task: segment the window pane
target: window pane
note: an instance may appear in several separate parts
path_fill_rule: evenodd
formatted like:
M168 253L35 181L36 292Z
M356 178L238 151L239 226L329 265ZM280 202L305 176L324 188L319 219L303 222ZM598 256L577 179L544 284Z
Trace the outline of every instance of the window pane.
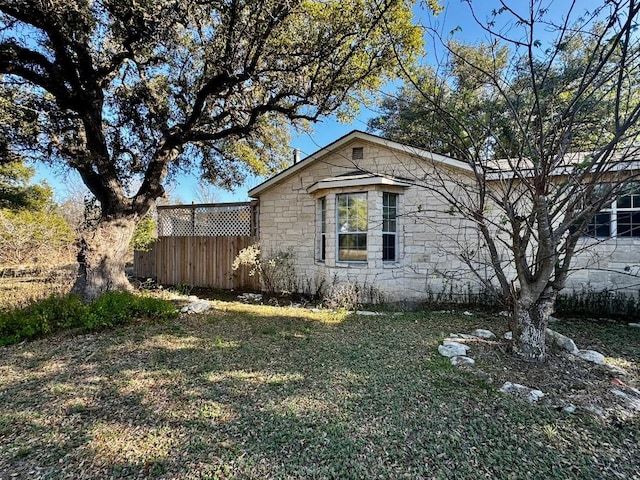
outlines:
M640 237L640 212L619 212L617 219L617 232L618 236L625 237Z
M631 196L629 195L624 195L626 196L619 197L617 201L617 207L620 208L631 208Z
M356 234L339 234L338 238L339 244L339 260L344 261L367 261L367 235L362 233Z
M367 201L367 197L366 193L359 193L357 194L348 194L338 195L338 232L342 233L353 232L366 232L368 227Z
M391 261L396 260L396 234L383 234L383 261Z
M397 225L396 221L397 213L397 194L385 193L383 195L383 232L397 232Z
M586 236L595 237L599 237L601 238L610 236L611 213L605 212L600 212L594 216L591 222L587 226L585 233Z

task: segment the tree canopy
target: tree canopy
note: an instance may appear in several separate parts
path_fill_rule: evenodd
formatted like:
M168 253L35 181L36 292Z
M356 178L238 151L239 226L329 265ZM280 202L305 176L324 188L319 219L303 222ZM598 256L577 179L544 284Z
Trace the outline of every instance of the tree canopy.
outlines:
M364 93L378 89L384 80L395 75L397 57L409 63L422 45L421 32L412 25L411 3L397 0L374 2L363 0L211 0L196 2L169 0L145 0L137 3L126 0L0 0L0 79L3 88L18 92L31 113L36 112L37 135L13 135L10 140L14 150L43 161L58 162L76 169L101 206L104 228L109 220L141 217L163 193L163 181L169 171L200 168L203 177L215 184L229 187L239 184L247 171L262 173L281 166L290 122L302 127L342 108L352 110ZM135 177L140 188L130 191ZM83 256L84 266L93 263Z

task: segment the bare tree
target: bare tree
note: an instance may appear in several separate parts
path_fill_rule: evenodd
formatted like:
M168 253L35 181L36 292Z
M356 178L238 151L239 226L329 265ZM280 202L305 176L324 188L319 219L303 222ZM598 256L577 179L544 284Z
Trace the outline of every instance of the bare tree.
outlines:
M635 31L640 7L635 0L605 1L592 11L580 10L580 1L567 2L561 16L550 17L546 1L530 0L524 4L499 0L500 6L486 22L479 19L471 1L465 2L487 38L481 45L470 46L443 39L434 29L429 32L441 42L448 57L420 79L405 71L411 83L403 89L413 94L413 108L422 110L438 120L421 124L437 134L412 138L424 148L442 152L467 161L471 169L469 177L436 168L415 181L446 199L451 208L450 214L475 231L475 235L460 235L453 239L457 244L457 254L489 292L500 298L513 312L514 352L529 360L540 361L546 357L545 330L557 296L564 287L576 252L595 243L581 240L586 233L594 233L599 212L619 196L627 198L639 171L638 142L640 111L640 39ZM394 137L394 129L404 132L403 142L412 141L400 121L420 122L421 115L395 107L399 102L389 102L382 117L372 125ZM618 235L640 235L636 220L618 226ZM445 148L438 143L438 138L448 139Z

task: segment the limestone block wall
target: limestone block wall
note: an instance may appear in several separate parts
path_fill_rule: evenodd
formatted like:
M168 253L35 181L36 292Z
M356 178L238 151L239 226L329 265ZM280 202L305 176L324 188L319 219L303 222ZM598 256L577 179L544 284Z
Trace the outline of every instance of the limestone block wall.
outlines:
M289 250L294 253L297 274L304 284L316 286L323 282L325 287L346 282L357 282L359 286L380 292L386 300L418 299L443 290L461 291L477 281L458 259L457 253L466 245L477 248L477 236L471 228L464 228L462 220L451 214L448 203L428 189L421 186L361 185L319 190L309 194L308 189L318 181L339 176L357 170L390 175L423 183L424 178L434 172L426 160L364 141L357 140L333 152L264 191L260 195L260 241L265 255ZM367 262L342 262L337 260L336 199L338 194L366 192L368 209ZM395 261L382 261L382 200L384 192L398 193L397 245ZM320 211L319 202L322 197L326 203L326 259L320 260ZM363 159L352 160L352 148L363 147ZM458 182L462 173L452 172Z
M637 294L640 290L640 238L614 238L603 240L588 239L584 238L578 246L579 253L575 255L572 265L572 272L568 279L566 290L579 292L586 289L597 290L620 290L629 293Z

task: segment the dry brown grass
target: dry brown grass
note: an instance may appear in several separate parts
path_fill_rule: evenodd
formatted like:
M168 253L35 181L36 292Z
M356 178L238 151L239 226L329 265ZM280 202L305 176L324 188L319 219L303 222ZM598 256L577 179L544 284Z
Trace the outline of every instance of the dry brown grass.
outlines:
M52 296L59 296L68 293L74 282L77 266L73 264L55 267L18 267L14 269L2 268L3 274L0 278L0 310L7 310L25 307L34 302Z

